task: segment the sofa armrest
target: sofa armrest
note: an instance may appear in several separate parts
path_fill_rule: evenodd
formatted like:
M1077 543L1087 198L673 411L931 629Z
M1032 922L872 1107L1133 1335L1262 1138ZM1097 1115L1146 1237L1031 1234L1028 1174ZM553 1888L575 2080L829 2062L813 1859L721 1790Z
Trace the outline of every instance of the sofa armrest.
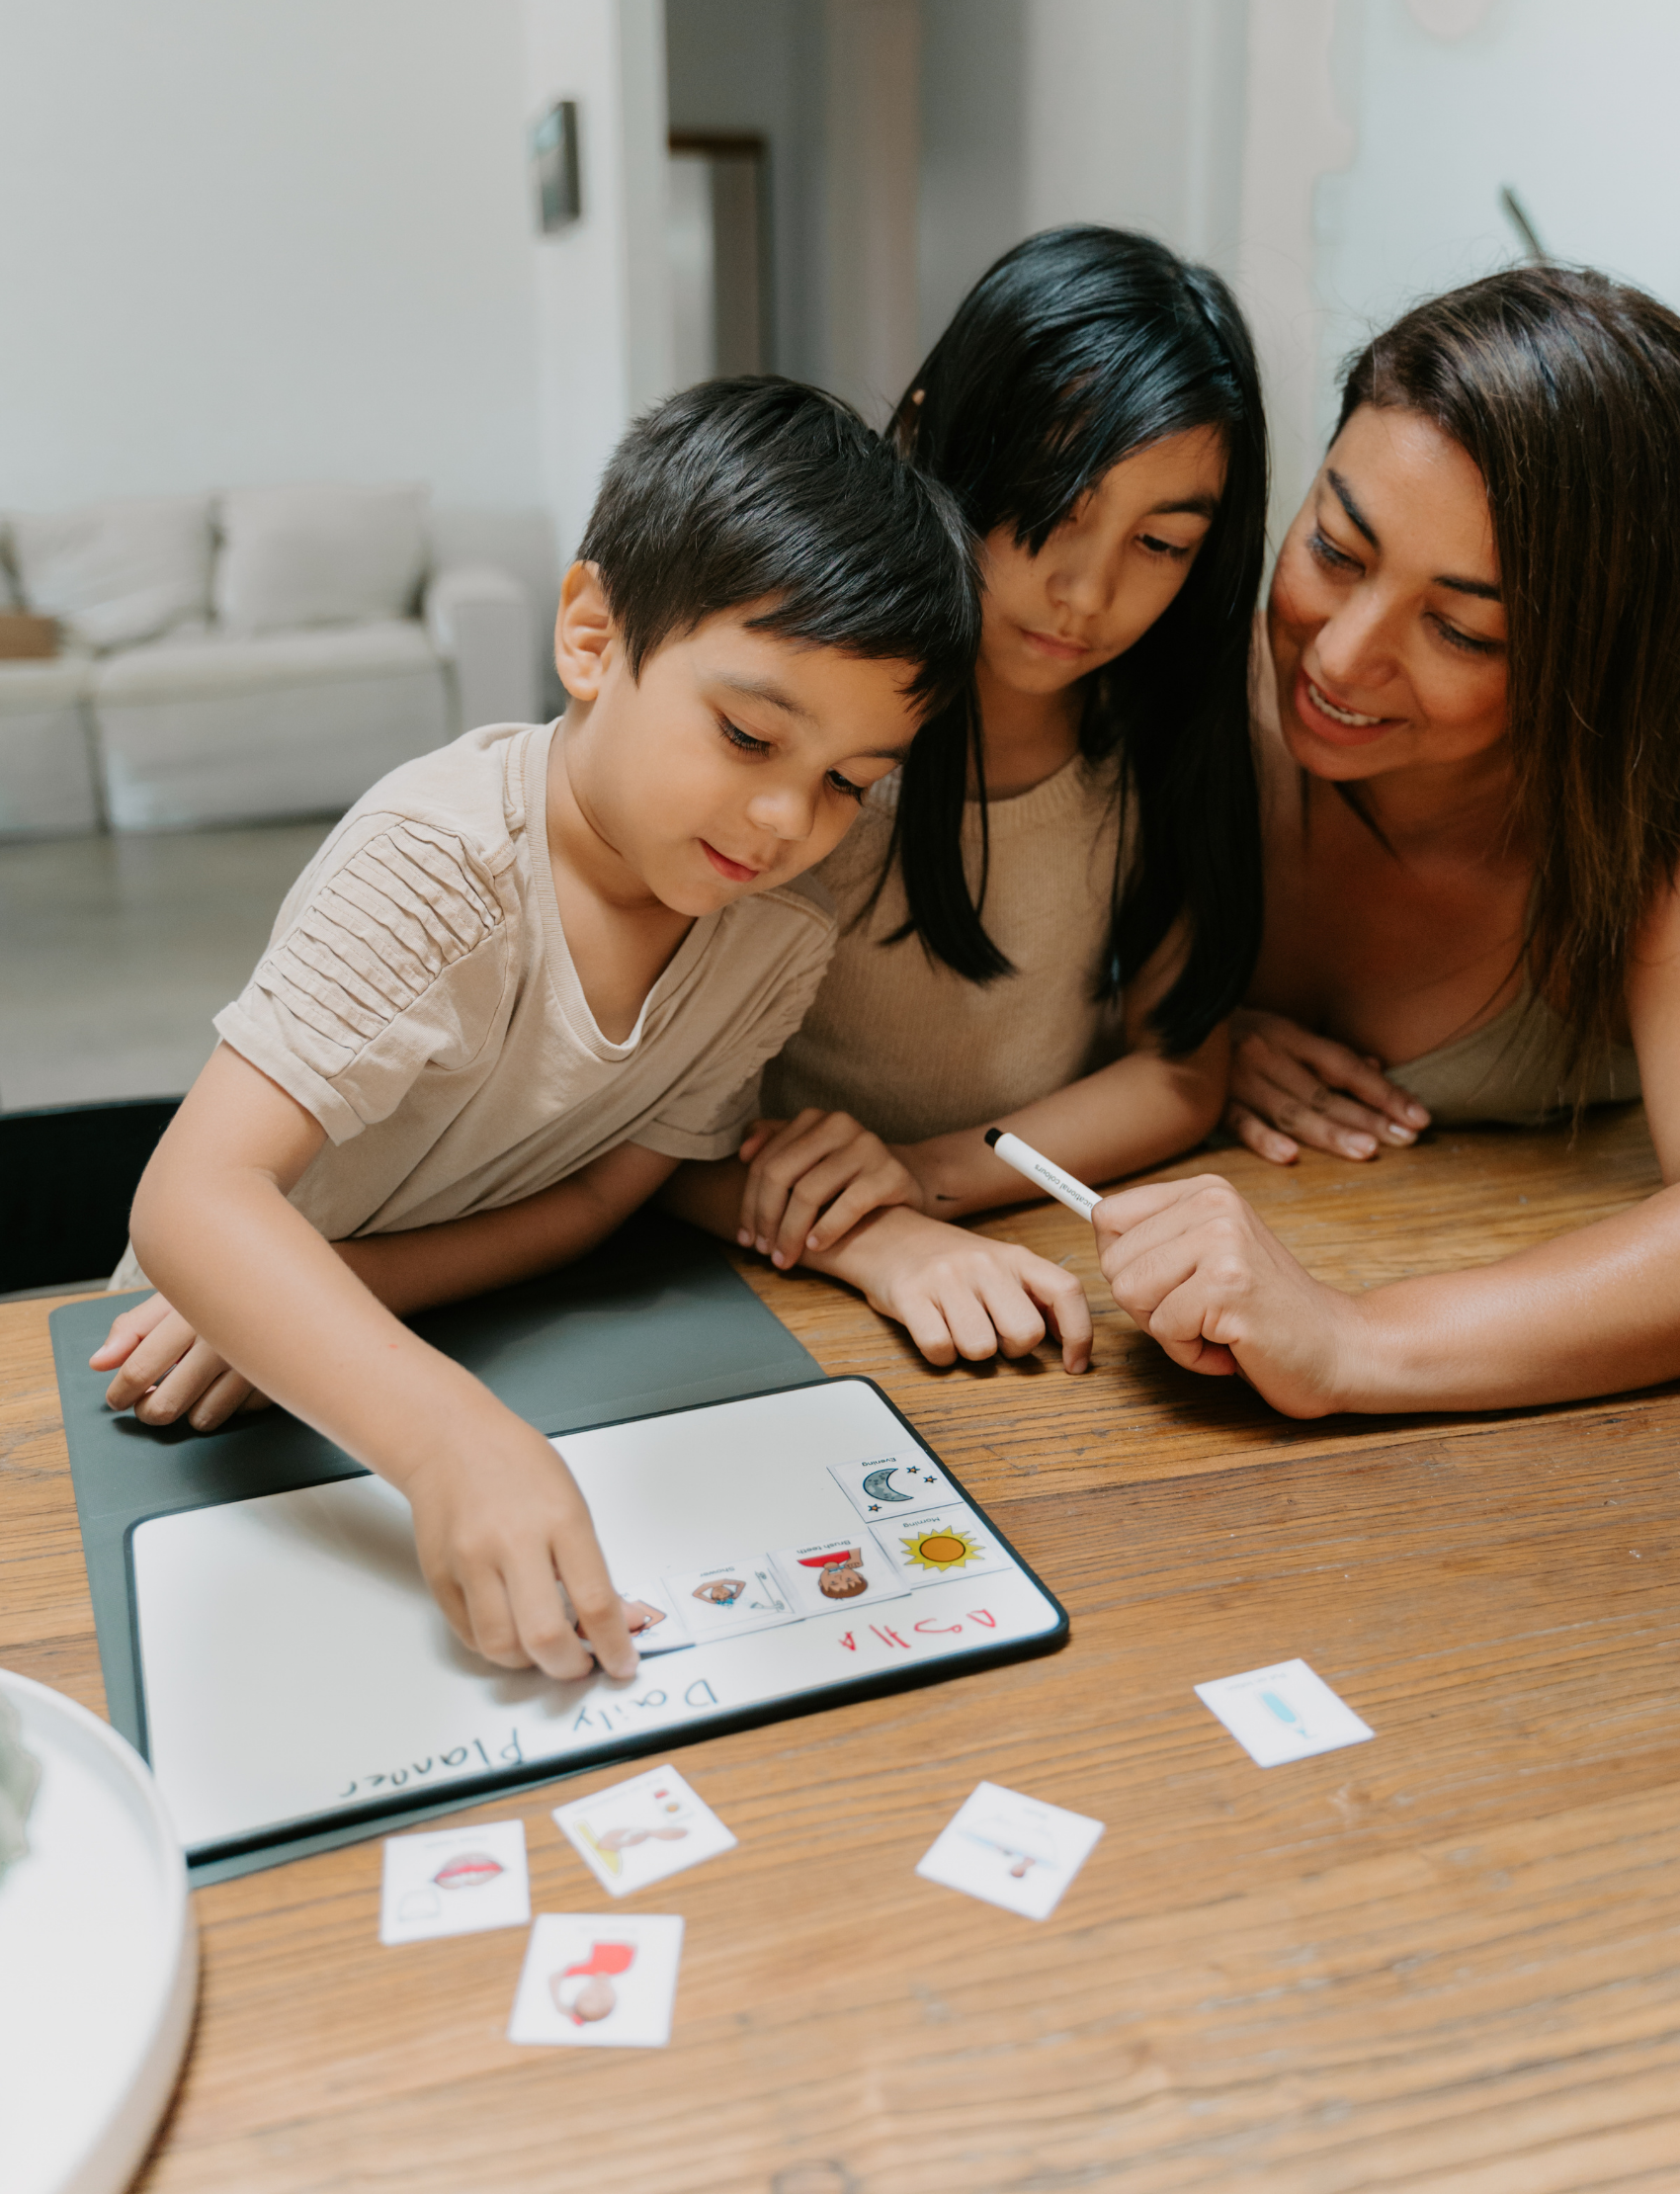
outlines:
M539 706L535 667L535 639L529 595L517 579L491 565L462 565L437 570L425 586L422 609L428 634L439 655L453 667L459 714L458 729L466 730L485 723L534 721Z

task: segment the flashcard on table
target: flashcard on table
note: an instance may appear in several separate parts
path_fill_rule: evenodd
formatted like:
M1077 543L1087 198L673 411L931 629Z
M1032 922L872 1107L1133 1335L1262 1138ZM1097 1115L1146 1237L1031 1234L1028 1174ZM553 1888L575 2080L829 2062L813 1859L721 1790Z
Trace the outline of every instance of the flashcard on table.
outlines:
M744 1634L798 1619L779 1582L768 1555L760 1554L695 1571L666 1573L664 1584L687 1626L697 1640Z
M629 1604L630 1622L640 1625L631 1632L638 1655L647 1657L690 1646L693 1643L673 1594L664 1583L652 1584L642 1580L622 1595Z
M1009 1560L998 1547L993 1534L967 1506L949 1504L932 1513L889 1525L878 1524L873 1534L885 1554L894 1573L912 1588L938 1582L947 1576L979 1574L1011 1567Z
M1300 1658L1194 1686L1199 1697L1260 1767L1268 1767L1371 1739L1376 1733Z
M960 1497L943 1471L928 1456L917 1451L907 1460L880 1458L829 1466L829 1473L861 1515L868 1521L914 1515Z
M819 1542L778 1553L774 1561L796 1606L804 1615L826 1614L867 1601L878 1602L906 1596L908 1589L882 1555L869 1532L861 1531L849 1538Z
M380 1939L386 1946L525 1924L531 1919L524 1822L516 1819L492 1824L392 1837L384 1841L380 1927Z
M1104 1831L1104 1823L984 1781L978 1785L916 1867L917 1875L1033 1919L1048 1918Z
M535 1921L508 2027L510 2043L579 2047L663 2047L669 2040L684 1926L681 1916L611 1914L543 1914Z
M667 1764L553 1810L554 1822L610 1895L624 1897L735 1847L737 1839L673 1767Z

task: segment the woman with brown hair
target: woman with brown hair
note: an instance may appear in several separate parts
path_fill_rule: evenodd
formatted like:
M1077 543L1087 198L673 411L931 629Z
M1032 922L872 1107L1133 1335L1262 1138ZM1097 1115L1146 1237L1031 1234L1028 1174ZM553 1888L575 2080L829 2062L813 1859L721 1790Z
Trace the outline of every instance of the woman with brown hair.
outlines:
M1359 356L1348 377L1336 438L1280 553L1267 619L1270 659L1259 680L1267 821L1266 937L1242 1029L1228 1124L1259 1154L1288 1163L1303 1141L1361 1158L1436 1120L1533 1120L1641 1093L1665 1183L1680 1179L1680 318L1647 296L1588 272L1528 268L1494 276L1417 307ZM1609 1392L1680 1374L1680 1186L1670 1185L1634 1210L1486 1267L1346 1295L1310 1279L1224 1181L1208 1177L1125 1191L1098 1211L1103 1267L1119 1303L1180 1362L1210 1374L1238 1372L1285 1412L1509 1406Z

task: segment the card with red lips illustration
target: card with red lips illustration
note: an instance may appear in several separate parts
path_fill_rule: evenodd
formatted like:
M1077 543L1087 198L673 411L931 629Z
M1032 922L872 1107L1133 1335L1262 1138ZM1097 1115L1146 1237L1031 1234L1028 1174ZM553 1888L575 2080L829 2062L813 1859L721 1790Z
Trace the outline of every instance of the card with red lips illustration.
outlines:
M527 1924L531 1915L524 1822L512 1821L387 1838L383 1847L380 1939L386 1946Z

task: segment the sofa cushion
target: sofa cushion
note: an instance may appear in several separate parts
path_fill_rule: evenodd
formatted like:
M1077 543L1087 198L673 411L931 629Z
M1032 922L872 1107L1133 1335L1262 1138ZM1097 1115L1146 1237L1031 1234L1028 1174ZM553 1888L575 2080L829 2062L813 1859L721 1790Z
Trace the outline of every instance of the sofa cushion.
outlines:
M58 619L68 638L99 649L128 646L209 612L210 567L210 503L207 497L159 497L105 502L69 512L10 515L9 526L13 558L26 608Z
M245 636L214 628L186 632L100 661L94 676L94 699L102 705L215 694L230 695L294 686L391 676L434 667L437 656L418 620L396 620L357 626Z
M238 490L221 498L222 545L216 565L214 595L217 616L230 632L247 634L304 627L403 618L411 615L426 562L426 490L418 486L346 486L324 485Z

